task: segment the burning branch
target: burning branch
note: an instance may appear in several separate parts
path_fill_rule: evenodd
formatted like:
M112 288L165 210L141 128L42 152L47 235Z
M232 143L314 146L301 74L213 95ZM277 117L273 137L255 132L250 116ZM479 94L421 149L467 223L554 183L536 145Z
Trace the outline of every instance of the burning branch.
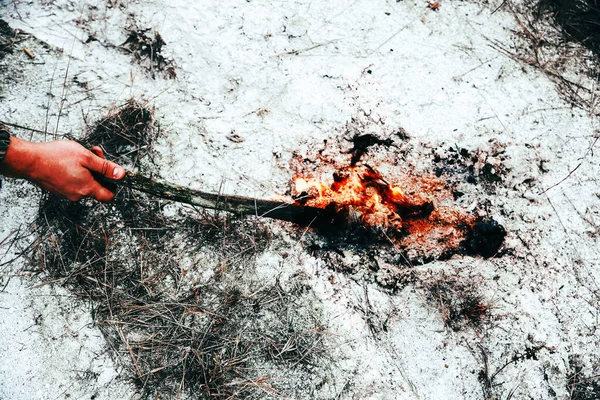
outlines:
M383 227L400 231L403 219L414 219L427 218L434 209L432 202L425 202L414 204L397 188L389 184L373 169L369 167L366 173L360 173L354 167L334 176L334 184L329 188L322 183L310 182L300 179L296 181L297 191L306 188L295 200L286 201L268 200L239 196L232 196L203 192L129 172L123 180L114 182L146 193L166 199L211 209L226 211L240 215L252 215L292 222L304 226L312 226L325 231L336 230L340 232L352 225L358 223L373 227ZM306 192L313 193L313 189L317 189L320 196L316 197Z
M333 214L329 210L313 207L300 205L290 202L266 200L240 196L233 196L209 193L184 187L163 181L149 178L129 171L123 180L113 182L156 196L166 199L210 209L226 211L240 215L252 215L282 220L292 222L306 226L314 222L332 221Z

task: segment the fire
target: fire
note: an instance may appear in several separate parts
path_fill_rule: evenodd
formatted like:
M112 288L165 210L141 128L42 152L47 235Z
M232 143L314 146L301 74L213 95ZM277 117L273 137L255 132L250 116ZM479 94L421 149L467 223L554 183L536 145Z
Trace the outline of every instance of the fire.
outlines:
M333 182L328 184L316 179L301 177L295 179L295 198L298 203L319 208L325 208L333 204L337 207L350 209L351 215L368 225L387 229L392 228L399 231L403 226L403 216L423 214L422 216L433 210L431 204L417 199L412 201L407 197L402 189L389 183L376 171L369 167L348 167L333 175Z
M465 231L475 223L475 218L456 207L451 187L445 182L433 176L425 174L400 174L401 187L393 185L384 179L380 173L368 166L345 167L332 175L333 179L328 182L305 176L296 176L294 183L294 199L296 204L332 210L348 217L349 226L371 227L376 232L384 232L384 238L405 251L412 257L442 256L452 250L460 247L465 238Z

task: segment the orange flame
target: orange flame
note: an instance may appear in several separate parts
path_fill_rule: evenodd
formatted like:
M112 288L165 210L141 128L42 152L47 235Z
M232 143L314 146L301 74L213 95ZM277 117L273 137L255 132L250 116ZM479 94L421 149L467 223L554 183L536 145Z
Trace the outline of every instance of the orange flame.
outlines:
M417 203L411 202L401 189L386 182L378 172L371 168L348 167L335 174L333 182L329 185L316 179L301 177L295 178L295 198L298 203L319 208L325 208L331 204L349 208L365 223L372 226L402 228L401 209L409 207L418 207Z
M295 178L295 190L294 198L297 204L321 208L326 208L331 205L349 210L352 218L367 226L374 227L392 235L387 237L394 243L417 254L444 254L448 249L457 248L464 238L465 227L474 223L474 218L452 205L453 195L446 183L430 175L403 175L401 188L388 183L377 171L369 167L347 167L333 175L333 182L327 183L311 177L299 176Z

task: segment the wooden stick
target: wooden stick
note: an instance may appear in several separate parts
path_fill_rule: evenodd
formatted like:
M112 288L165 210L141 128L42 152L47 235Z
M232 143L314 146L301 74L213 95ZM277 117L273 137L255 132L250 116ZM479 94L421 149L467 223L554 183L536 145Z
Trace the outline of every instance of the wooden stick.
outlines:
M223 195L203 192L164 181L153 179L129 171L122 180L111 180L111 182L166 199L206 208L225 211L241 215L254 215L260 217L265 217L292 222L306 226L310 225L316 221L320 225L328 221L333 223L334 216L330 210L278 201L257 199L248 197Z

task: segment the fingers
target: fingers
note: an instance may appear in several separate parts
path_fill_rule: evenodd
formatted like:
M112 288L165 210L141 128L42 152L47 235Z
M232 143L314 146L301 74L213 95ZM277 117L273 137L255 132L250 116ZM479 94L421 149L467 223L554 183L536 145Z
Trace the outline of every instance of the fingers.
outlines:
M101 147L97 146L93 146L90 150L92 152L97 156L103 159L105 158L104 153Z
M91 171L99 174L107 178L112 179L118 180L122 179L125 175L125 170L118 165L112 162L108 161L104 159L104 155L102 151L99 147L96 146L91 149L91 153L88 157L84 166Z
M112 201L115 196L113 192L99 184L95 191L91 192L89 196L101 202L108 202Z

